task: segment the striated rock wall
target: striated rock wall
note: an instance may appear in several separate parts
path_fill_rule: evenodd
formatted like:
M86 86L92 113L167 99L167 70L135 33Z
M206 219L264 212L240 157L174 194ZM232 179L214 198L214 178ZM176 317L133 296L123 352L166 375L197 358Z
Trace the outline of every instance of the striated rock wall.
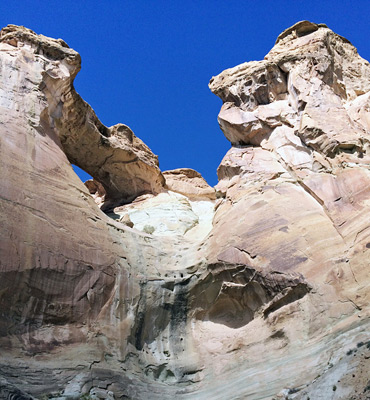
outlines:
M73 88L73 80L80 68L80 56L62 41L47 38L22 27L9 26L0 31L0 129L1 185L0 210L0 397L30 399L165 399L169 398L190 399L365 399L369 395L370 353L369 322L370 188L369 149L370 66L348 41L321 24L302 21L282 33L264 60L249 62L223 72L211 80L209 88L223 100L218 123L232 145L218 168L219 183L212 189L196 171L186 168L160 172L156 155L122 123L107 129ZM71 161L91 174L95 179L83 185L73 171Z

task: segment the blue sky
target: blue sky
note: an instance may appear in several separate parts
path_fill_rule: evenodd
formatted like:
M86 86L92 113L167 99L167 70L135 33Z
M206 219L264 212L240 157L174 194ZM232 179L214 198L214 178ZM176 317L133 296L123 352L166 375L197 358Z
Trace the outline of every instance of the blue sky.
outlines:
M108 126L121 122L126 124L159 156L160 168L164 170L183 167L196 168L212 186L217 183L216 169L230 145L216 123L221 101L210 92L207 85L211 77L226 69L246 61L262 59L274 44L279 33L299 20L307 19L314 22L324 22L334 31L347 38L357 47L361 56L370 60L369 32L370 0L345 1L285 1L235 1L231 0L165 1L116 0L104 1L73 0L53 1L2 1L0 5L0 26L10 23L25 26L44 35L63 39L82 55L82 69L75 81L75 87L84 99L91 105L102 122Z

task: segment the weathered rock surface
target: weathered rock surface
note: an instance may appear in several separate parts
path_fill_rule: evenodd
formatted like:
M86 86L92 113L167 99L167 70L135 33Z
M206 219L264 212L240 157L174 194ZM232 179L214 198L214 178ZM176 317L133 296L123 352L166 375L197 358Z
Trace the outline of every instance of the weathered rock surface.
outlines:
M124 206L116 207L113 212L108 215L117 220L118 218L120 222L127 220L127 215L132 223L132 227L144 232L158 236L163 236L184 235L187 237L196 235L199 238L204 238L211 231L215 205L213 201L191 200L184 196L169 191L155 196L146 195L138 197L133 203Z
M160 173L156 156L125 125L103 126L90 108L73 89L73 80L80 67L80 56L62 41L46 38L22 27L8 26L0 32L1 197L0 202L0 398L109 399L238 399L364 399L369 397L370 353L369 261L370 257L370 66L349 42L324 26L304 21L284 31L263 61L246 63L225 71L210 81L210 89L224 101L219 117L220 127L232 145L218 168L219 183L213 190L194 169L179 169ZM83 186L69 163L79 165L95 178Z
M190 199L195 200L212 200L216 199L215 189L209 186L202 176L196 171L192 169L188 168L177 169L163 172L166 182L166 187L170 190L182 194Z
M80 69L81 63L79 54L70 48L61 40L55 40L40 36L28 29L10 25L1 31L0 39L2 44L3 70L9 72L9 76L3 75L3 105L5 109L23 108L28 115L28 125L42 135L53 135L57 137L69 161L83 169L103 184L106 193L105 202L108 207L114 204L132 201L137 196L146 193L159 193L164 183L164 179L158 167L158 159L149 149L126 125L120 124L107 128L100 122L91 108L76 92L73 87L73 80ZM19 105L15 96L17 95L28 99ZM16 86L22 81L22 89ZM13 92L11 98L5 96Z

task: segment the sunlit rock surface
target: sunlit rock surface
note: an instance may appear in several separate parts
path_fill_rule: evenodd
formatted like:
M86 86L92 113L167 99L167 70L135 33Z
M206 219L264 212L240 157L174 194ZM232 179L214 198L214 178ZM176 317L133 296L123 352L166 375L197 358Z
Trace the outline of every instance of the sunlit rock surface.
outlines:
M304 21L284 31L263 61L246 62L211 79L210 89L224 101L219 117L220 127L232 144L218 168L219 183L212 189L196 171L186 168L160 172L156 155L124 124L106 128L73 88L73 80L80 68L80 56L62 41L47 38L22 27L8 26L0 32L1 197L0 202L0 398L9 399L280 399L365 399L369 397L370 355L369 318L370 202L369 137L370 121L370 66L347 40L323 26ZM71 162L86 170L94 179L83 185L73 171Z
M200 174L196 171L189 168L182 168L180 169L165 171L163 173L164 177L165 175L166 187L170 190L184 195L190 199L195 200L212 200L216 199L215 189L209 186Z

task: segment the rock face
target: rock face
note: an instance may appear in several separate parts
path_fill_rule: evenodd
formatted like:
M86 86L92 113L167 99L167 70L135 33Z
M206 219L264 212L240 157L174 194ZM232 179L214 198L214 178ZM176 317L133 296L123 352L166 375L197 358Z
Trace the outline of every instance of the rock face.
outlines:
M91 108L76 92L73 87L73 81L80 68L81 61L78 53L71 49L61 39L57 40L50 39L26 29L10 25L2 30L0 38L4 57L3 66L11 75L4 83L2 90L6 93L14 92L13 96L17 95L27 97L25 104L19 105L24 107L28 115L28 125L43 135L51 134L57 137L69 161L83 169L103 184L106 193L105 202L110 205L127 202L144 193L160 193L164 184L164 179L158 167L158 159L149 149L126 125L120 124L107 128L100 122ZM4 106L8 110L17 102L16 98L8 99L3 96ZM21 92L17 86L20 81L23 85Z
M263 61L249 62L225 71L210 81L210 89L224 101L219 117L220 127L232 145L218 168L219 184L211 189L198 172L185 168L161 173L152 151L123 124L106 128L73 88L73 80L80 67L80 56L61 40L50 39L22 27L8 26L0 32L1 195L0 200L0 398L55 399L211 399L364 399L369 397L370 355L369 321L370 199L370 66L349 42L324 26L302 21L283 32ZM73 171L71 161L95 177L84 186Z
M190 199L197 200L212 200L216 199L215 189L209 186L203 178L197 171L188 168L184 168L178 169L163 172L166 180L166 187L170 190L184 195Z

